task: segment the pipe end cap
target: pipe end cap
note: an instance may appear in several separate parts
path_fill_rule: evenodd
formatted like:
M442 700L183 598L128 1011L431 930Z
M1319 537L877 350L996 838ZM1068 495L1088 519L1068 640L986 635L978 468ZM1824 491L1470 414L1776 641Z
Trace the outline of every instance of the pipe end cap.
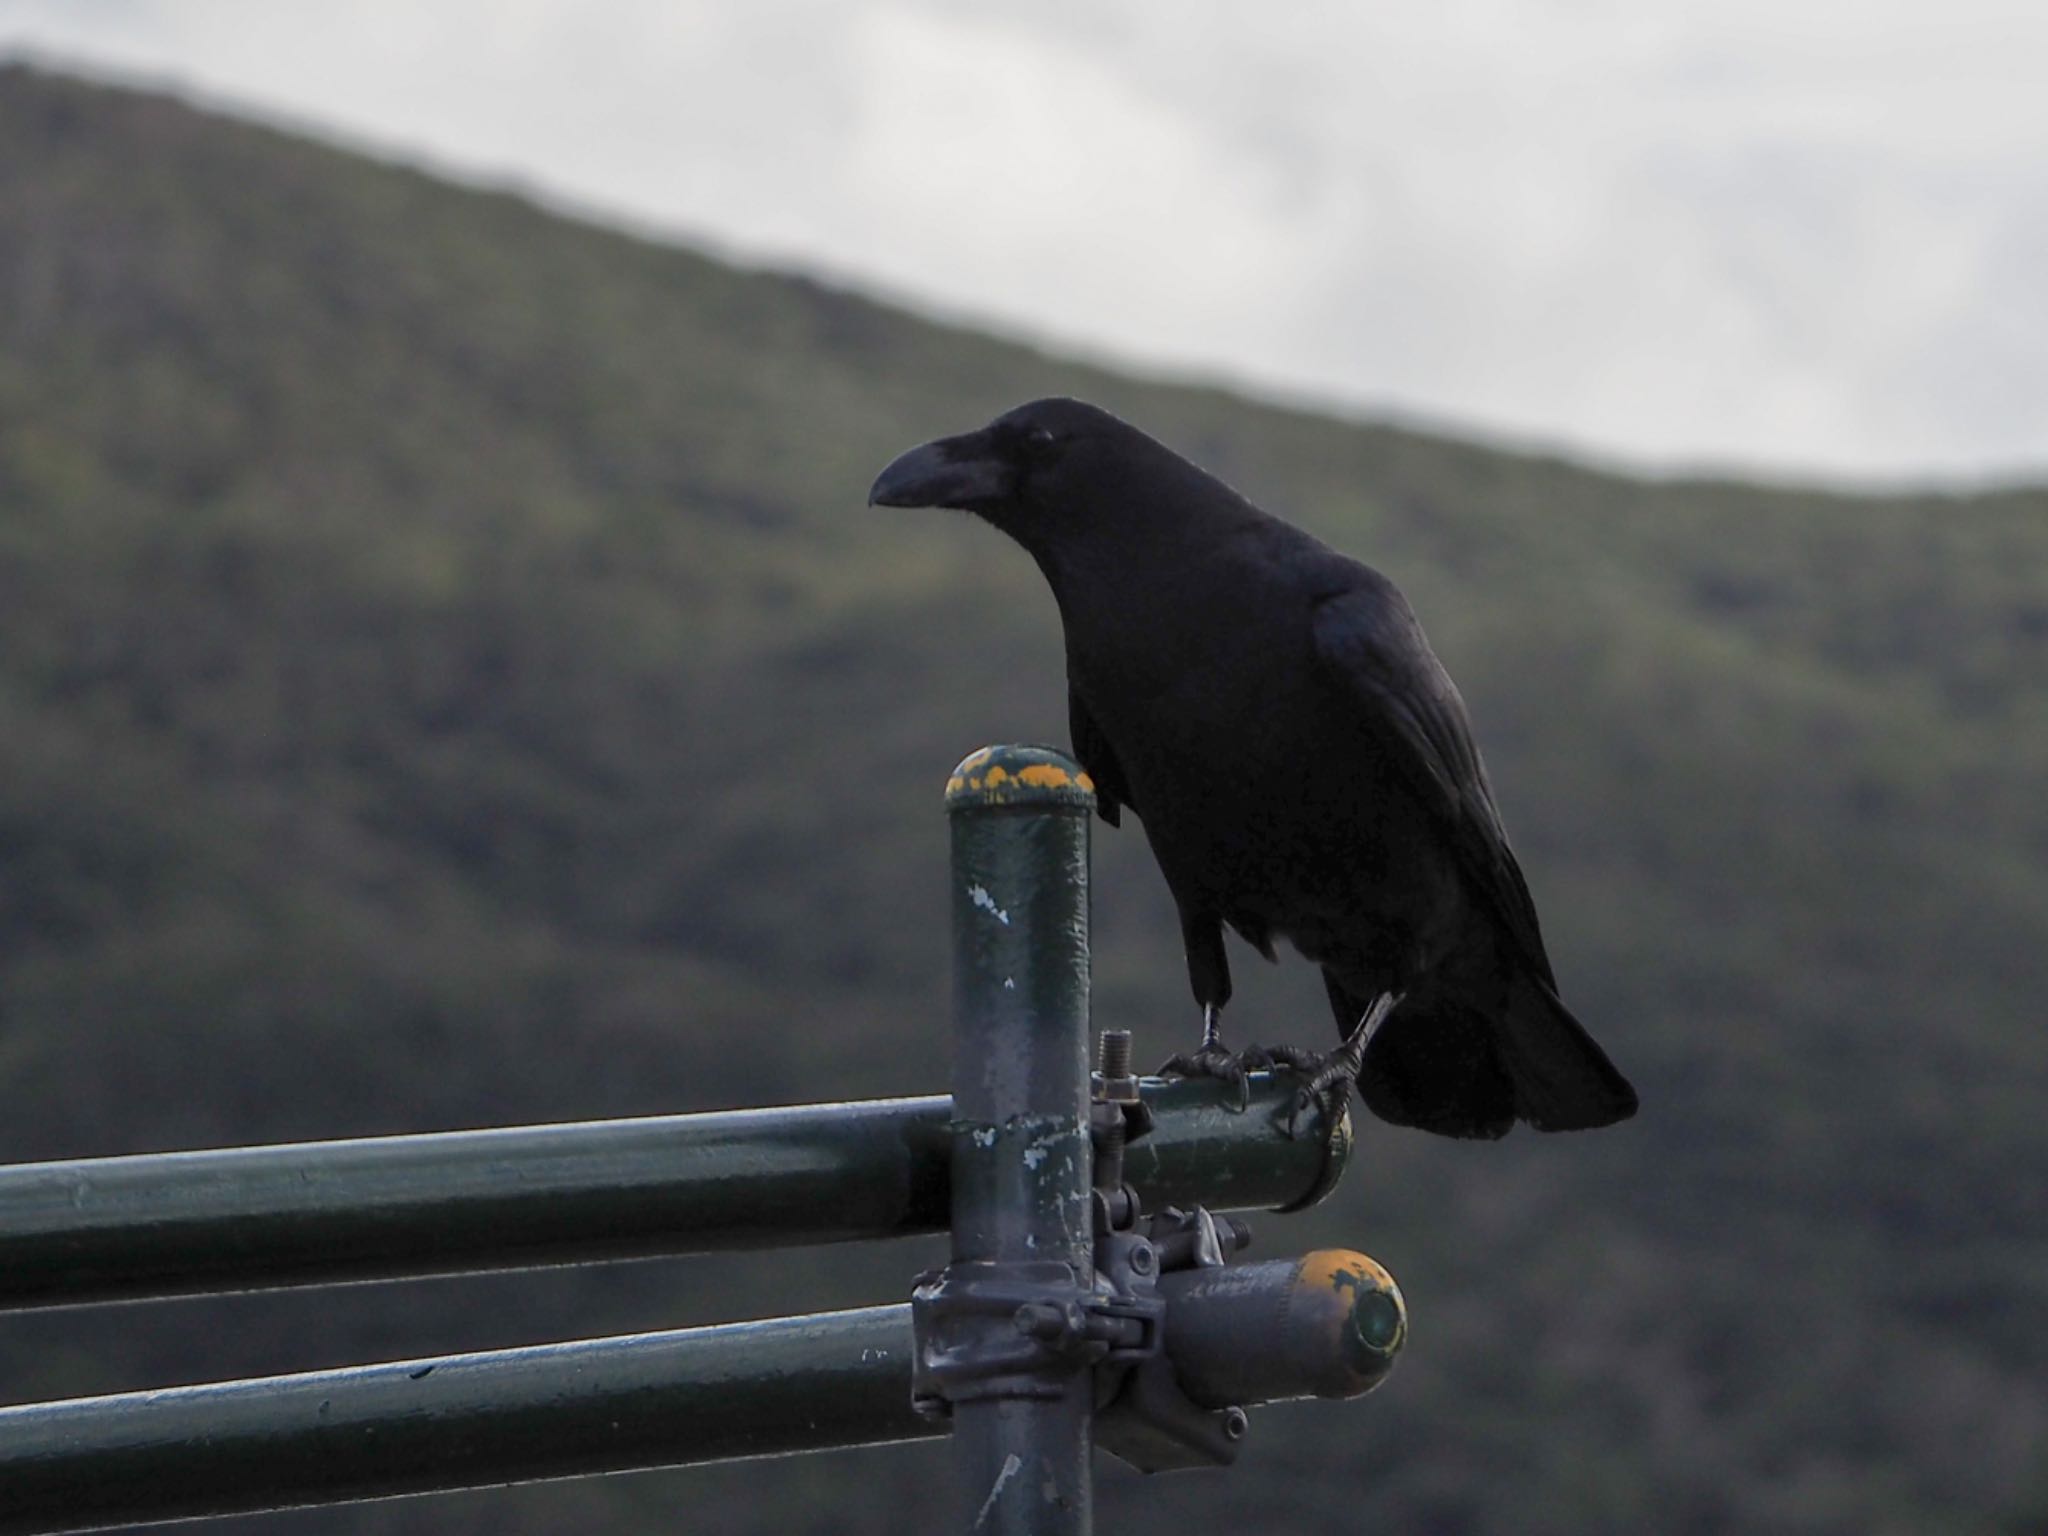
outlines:
M983 747L962 760L947 781L945 800L948 812L1017 807L1094 809L1094 784L1086 772L1067 755L1045 745L1011 744Z

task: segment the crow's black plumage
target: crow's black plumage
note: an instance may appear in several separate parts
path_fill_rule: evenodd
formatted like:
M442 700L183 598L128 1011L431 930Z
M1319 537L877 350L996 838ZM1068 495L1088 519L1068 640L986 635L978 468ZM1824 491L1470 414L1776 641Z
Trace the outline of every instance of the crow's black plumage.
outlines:
M977 514L1023 545L1046 575L1064 624L1074 754L1096 782L1101 814L1114 825L1126 806L1140 818L1178 909L1193 991L1204 1012L1204 1049L1179 1061L1188 1069L1241 1077L1243 1063L1220 1044L1217 1021L1231 988L1222 930L1228 926L1269 957L1282 939L1320 966L1344 1046L1327 1058L1282 1048L1255 1054L1312 1068L1311 1090L1344 1092L1354 1076L1369 1107L1384 1119L1452 1136L1499 1137L1518 1119L1547 1131L1605 1126L1635 1112L1635 1092L1559 999L1531 898L1509 847L1459 694L1389 579L1257 508L1219 481L1119 419L1076 400L1044 400L1015 409L978 431L929 443L897 458L874 484L871 504L952 507Z

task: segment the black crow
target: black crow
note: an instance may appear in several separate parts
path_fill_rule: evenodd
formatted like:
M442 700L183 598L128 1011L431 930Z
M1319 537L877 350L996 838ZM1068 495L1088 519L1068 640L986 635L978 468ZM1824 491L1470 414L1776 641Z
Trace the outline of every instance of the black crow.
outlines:
M1510 850L1460 696L1393 582L1260 508L1137 429L1084 402L1049 398L1014 409L980 430L912 448L882 471L869 504L964 509L1007 533L1035 559L1054 593L1064 626L1073 753L1095 782L1101 816L1114 826L1126 806L1140 818L1176 906L1204 1035L1199 1050L1162 1068L1242 1080L1246 1066L1283 1062L1308 1074L1300 1106L1317 1094L1338 1108L1355 1080L1368 1107L1385 1120L1457 1137L1500 1137L1519 1119L1545 1131L1607 1126L1637 1110L1634 1090L1560 1000L1526 883ZM1232 1053L1220 1041L1219 1016L1231 993L1223 927L1228 926L1270 959L1280 939L1320 966L1343 1044L1327 1056L1286 1046Z

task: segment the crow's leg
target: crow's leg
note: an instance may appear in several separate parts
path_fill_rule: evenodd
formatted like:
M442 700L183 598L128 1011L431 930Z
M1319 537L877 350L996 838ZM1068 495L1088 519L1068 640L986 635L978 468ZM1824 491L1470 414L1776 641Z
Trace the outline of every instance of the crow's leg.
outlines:
M1250 1101L1246 1061L1223 1044L1220 1035L1220 1016L1232 990L1220 916L1195 904L1178 902L1191 989L1203 1012L1203 1035L1200 1047L1193 1054L1177 1054L1159 1068L1160 1076L1209 1076L1228 1082L1238 1090L1237 1112L1243 1113Z
M1312 1077L1330 1062L1331 1054L1293 1045L1278 1044L1268 1047L1250 1046L1240 1054L1246 1065L1255 1068L1271 1068L1284 1067L1304 1077ZM1346 990L1326 968L1323 973L1325 989L1330 1001L1340 1040L1353 1033L1367 1006Z
M1177 1054L1159 1067L1159 1075L1186 1077L1209 1076L1231 1083L1238 1091L1237 1113L1242 1113L1249 1105L1249 1085L1246 1061L1223 1044L1220 1035L1220 1005L1210 1002L1203 1007L1203 1040L1196 1052Z
M1384 992L1379 995L1336 1051L1320 1057L1316 1053L1290 1051L1285 1059L1309 1077L1297 1093L1289 1118L1289 1136L1295 1135L1301 1116L1312 1107L1321 1107L1326 1124L1334 1124L1344 1112L1352 1088L1362 1068L1364 1054L1375 1032L1401 1001L1402 993Z

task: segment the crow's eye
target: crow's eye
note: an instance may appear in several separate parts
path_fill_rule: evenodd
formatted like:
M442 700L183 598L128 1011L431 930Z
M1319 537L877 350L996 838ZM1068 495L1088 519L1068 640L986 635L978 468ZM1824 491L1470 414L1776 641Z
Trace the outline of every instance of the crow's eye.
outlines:
M1048 427L1036 426L1029 429L1025 435L1026 444L1033 450L1041 450L1051 447L1056 440L1055 435Z

